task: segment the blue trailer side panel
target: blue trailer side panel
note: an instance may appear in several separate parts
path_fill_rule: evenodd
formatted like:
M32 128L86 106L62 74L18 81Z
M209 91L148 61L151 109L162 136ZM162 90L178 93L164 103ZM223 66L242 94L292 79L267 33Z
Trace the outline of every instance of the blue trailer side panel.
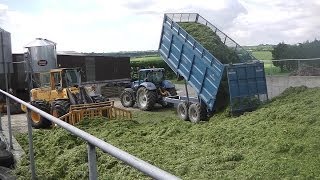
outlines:
M223 74L224 66L210 53L199 43L176 23L169 18L165 15L162 30L159 47L159 52L164 61L165 61L174 72L184 77L190 86L194 88L202 102L206 104L209 109L213 110L213 109L221 79Z
M262 101L268 100L267 93L267 88L265 75L264 68L264 64L261 62L255 62L251 63L247 63L235 64L227 66L227 70L229 89L231 108L232 113L245 112L243 111L252 110L258 106Z

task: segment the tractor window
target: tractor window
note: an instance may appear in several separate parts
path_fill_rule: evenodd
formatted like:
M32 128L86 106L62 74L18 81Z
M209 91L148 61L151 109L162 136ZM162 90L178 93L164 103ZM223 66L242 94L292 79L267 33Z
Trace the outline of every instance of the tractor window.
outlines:
M154 72L149 72L147 76L147 80L150 82L157 83L161 83L163 81L164 77L163 72L161 71L152 71Z
M148 73L146 71L142 71L140 72L139 73L139 77L140 75L139 79L142 81L146 81L145 80L147 76L146 74Z
M159 83L163 81L164 77L164 75L162 71L156 71L158 72L154 72L154 82Z

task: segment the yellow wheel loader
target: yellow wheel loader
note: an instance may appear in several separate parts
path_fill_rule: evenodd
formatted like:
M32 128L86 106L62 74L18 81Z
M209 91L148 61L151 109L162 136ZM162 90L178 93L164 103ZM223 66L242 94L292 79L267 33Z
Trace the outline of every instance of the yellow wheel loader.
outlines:
M74 124L80 121L85 116L91 117L100 116L105 116L111 119L120 117L131 119L131 113L128 111L114 107L114 103L100 95L90 94L88 92L81 84L79 69L75 68L61 68L57 69L53 69L48 73L44 73L40 75L40 80L41 84L39 88L35 88L30 91L30 104L42 110L71 124ZM51 122L37 113L22 107L23 111L28 111L28 115L34 128L47 128L51 126Z

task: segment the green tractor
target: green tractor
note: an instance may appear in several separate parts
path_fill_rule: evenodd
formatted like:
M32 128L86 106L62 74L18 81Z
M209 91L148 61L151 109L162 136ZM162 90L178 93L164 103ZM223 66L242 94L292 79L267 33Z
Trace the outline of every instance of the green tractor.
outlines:
M130 87L124 89L120 96L121 103L125 107L132 107L137 103L138 108L142 110L151 110L157 102L164 107L173 107L174 104L166 102L162 99L165 97L172 96L176 96L177 94L174 84L170 81L165 79L165 72L164 68L152 68L148 69L140 69L138 72L138 80L132 81Z

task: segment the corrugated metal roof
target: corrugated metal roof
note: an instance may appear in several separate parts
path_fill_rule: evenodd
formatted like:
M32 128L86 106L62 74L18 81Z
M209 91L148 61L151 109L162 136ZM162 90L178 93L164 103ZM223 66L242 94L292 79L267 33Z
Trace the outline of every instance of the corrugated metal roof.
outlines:
M36 38L35 40L31 42L26 45L25 44L25 48L31 47L44 46L54 46L57 44L52 41L46 39L40 38Z

